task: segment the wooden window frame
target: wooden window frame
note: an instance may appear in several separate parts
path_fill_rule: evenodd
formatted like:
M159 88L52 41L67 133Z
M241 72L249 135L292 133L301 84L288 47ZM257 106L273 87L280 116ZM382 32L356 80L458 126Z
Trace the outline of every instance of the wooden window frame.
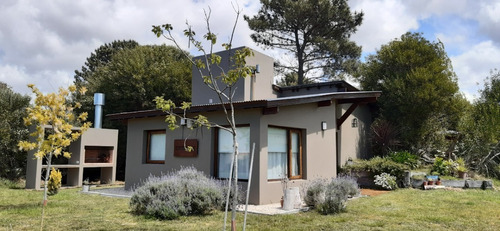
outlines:
M287 174L289 179L302 179L303 172L302 171L302 162L303 164L302 157L302 149L303 145L302 144L302 132L298 129L287 129L288 141L288 154L287 152L288 158L288 170ZM299 158L298 162L299 174L295 176L292 176L292 156L293 158L292 149L292 134L294 134L295 132L298 136L298 146L299 144L298 151Z
M303 179L303 149L302 130L295 128L291 128L276 126L268 126L270 127L287 130L286 131L287 137L287 157L288 161L287 164L287 175L288 179L294 180L299 179ZM299 161L298 165L299 169L299 174L294 176L292 176L292 143L292 134L294 133L298 134L299 154L298 152L299 157ZM277 181L282 179L268 179L268 181Z
M165 160L150 160L150 154L151 140L151 136L154 134L166 134L166 130L148 130L147 133L147 138L146 157L146 163L151 164L164 164L165 162ZM165 142L165 147L166 145L166 140ZM165 156L164 157L165 159Z

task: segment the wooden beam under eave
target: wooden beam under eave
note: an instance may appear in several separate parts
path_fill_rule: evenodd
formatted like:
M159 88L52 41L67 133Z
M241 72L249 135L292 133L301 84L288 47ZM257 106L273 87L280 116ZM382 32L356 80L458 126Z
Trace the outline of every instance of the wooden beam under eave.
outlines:
M263 108L262 113L263 115L276 114L279 112L279 107L270 107L268 108Z
M358 107L359 103L353 103L343 115L338 119L337 120L337 130L339 130L341 126L345 121L352 113L357 107Z
M332 105L332 100L326 100L324 101L320 101L317 103L318 107L323 107Z

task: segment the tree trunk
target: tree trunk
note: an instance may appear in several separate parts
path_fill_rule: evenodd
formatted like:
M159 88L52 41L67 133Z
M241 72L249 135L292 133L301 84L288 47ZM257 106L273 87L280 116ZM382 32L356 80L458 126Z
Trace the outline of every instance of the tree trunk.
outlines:
M239 155L238 150L237 136L236 129L233 129L233 144L234 160L233 158L234 164L234 168L233 173L234 177L234 181L233 185L234 189L234 194L232 202L232 215L231 230L234 231L236 230L236 207L238 203L238 153Z

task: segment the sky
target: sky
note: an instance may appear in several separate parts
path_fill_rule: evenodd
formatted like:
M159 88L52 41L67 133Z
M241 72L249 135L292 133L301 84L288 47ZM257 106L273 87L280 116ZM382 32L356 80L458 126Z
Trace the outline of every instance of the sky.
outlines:
M182 33L188 21L199 34L204 34L206 26L204 12L211 10L210 24L212 31L218 35L219 41L227 41L236 17L234 7L242 9L242 14L251 16L256 14L260 8L260 0L145 0L141 1L131 0L1 0L0 5L0 81L8 84L16 92L23 94L30 94L27 84L33 83L44 93L55 92L61 87L66 87L73 83L75 69L79 71L91 53L101 45L117 40L134 40L142 45L151 44L164 44L171 45L170 41L155 36L151 31L151 26L169 23L174 26L174 35L185 50L195 51L187 47L187 42ZM496 68L500 69L500 0L349 0L350 10L364 13L363 23L352 37L353 41L362 46L363 57L375 53L380 47L408 32L421 32L430 41L441 41L444 45L458 79L460 90L471 102L479 97L478 90L483 88L484 80L490 75L490 71ZM245 21L240 17L235 33L234 47L247 46L278 59L290 59L278 50L264 49L253 42L249 36L252 32Z

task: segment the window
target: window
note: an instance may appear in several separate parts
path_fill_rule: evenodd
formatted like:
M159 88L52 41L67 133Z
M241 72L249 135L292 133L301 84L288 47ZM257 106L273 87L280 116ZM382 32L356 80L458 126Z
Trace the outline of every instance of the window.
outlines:
M297 179L302 178L302 139L300 130L270 127L268 129L268 180L279 179L286 177L292 179Z
M233 148L233 138L231 133L225 130L219 129L218 132L218 137L217 165L217 176L220 178L230 178L230 171L232 158ZM237 138L239 155L238 156L238 179L248 180L250 153L250 127L246 126L247 127L237 127Z
M148 138L147 140L146 163L164 164L165 160L166 140L166 131L164 130L156 130L154 131L147 131Z

